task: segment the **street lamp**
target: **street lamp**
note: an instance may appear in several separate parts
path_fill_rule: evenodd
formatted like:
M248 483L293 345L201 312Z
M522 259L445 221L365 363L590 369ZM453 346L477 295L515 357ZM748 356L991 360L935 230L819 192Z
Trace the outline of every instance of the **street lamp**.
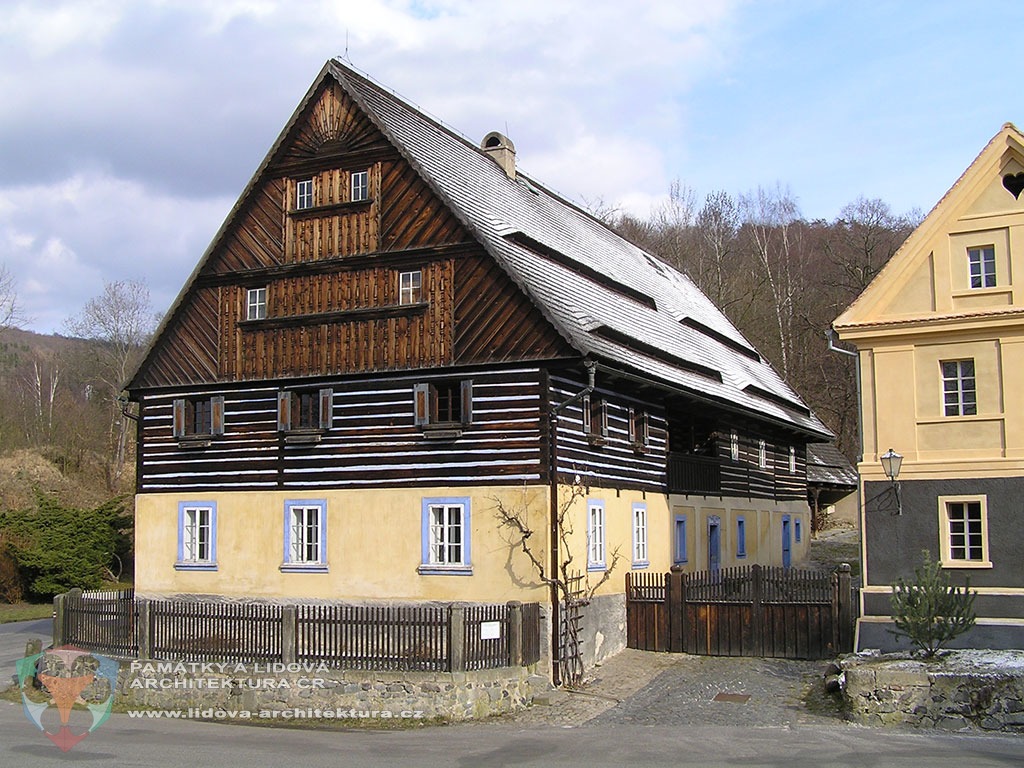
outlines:
M897 508L896 514L902 514L900 494L900 487L897 481L903 458L890 447L887 452L880 456L880 460L884 473L890 480L896 500Z

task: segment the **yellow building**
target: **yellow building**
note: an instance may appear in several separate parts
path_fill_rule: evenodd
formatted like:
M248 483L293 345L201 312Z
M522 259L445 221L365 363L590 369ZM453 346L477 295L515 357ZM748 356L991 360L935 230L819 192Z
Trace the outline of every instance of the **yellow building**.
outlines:
M1024 647L1024 568L1021 558L1024 532L1024 254L1024 136L1013 124L1005 124L856 301L833 324L841 338L858 349L863 420L862 514L864 572L863 615L858 628L858 647L890 647L895 642L889 632L891 586L898 577L910 577L923 549L939 560L958 584L968 581L976 592L977 627L957 642L966 647ZM884 474L879 458L890 449L903 456L897 490Z

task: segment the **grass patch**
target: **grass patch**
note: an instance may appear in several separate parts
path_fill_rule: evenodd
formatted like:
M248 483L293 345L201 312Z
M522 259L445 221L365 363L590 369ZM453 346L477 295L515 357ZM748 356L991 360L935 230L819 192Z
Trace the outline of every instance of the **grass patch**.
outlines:
M0 603L0 623L34 620L46 618L51 618L53 611L53 607L52 603L40 603L36 604L28 603L18 603L12 604Z

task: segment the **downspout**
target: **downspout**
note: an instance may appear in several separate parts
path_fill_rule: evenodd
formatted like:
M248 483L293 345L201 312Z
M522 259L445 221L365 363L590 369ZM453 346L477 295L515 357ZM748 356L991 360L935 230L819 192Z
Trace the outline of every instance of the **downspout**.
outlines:
M548 468L549 484L549 535L551 544L550 568L553 581L551 585L551 638L552 682L556 687L561 685L560 672L560 597L557 584L560 562L559 539L560 541L557 465L557 452L558 414L593 392L595 387L596 362L585 358L584 363L588 373L587 386L566 400L551 407L549 414L549 464Z

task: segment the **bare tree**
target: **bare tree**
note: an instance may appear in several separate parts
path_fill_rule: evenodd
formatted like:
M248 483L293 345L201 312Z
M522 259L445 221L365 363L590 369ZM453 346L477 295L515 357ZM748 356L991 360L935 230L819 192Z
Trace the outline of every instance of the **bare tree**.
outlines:
M585 560L581 566L576 565L576 549L579 539L575 537L572 512L578 501L586 497L586 488L577 483L570 486L560 486L556 518L559 560L553 573L546 561L550 556L535 536L536 531L530 525L532 501L524 487L522 500L514 505L492 496L495 513L501 528L507 529L510 535L509 542L511 548L522 552L529 561L536 576L540 582L554 589L560 604L580 606L588 604L598 589L609 580L622 559L621 547L617 546L612 550L609 564L598 579L591 583ZM566 621L561 628L563 647L580 647L579 625ZM562 680L570 684L582 674L582 668L571 674L564 666L568 660L563 657ZM553 626L552 631L560 631Z
M125 404L121 399L121 394L127 383L127 379L154 329L157 319L152 309L148 288L139 281L114 281L105 283L103 293L87 302L80 315L66 320L65 327L71 334L96 342L92 346L96 364L95 377L109 403L110 415L109 439L112 456L108 481L111 491L119 486L127 456L129 425L124 413Z
M16 284L13 276L5 265L0 265L0 331L9 328L21 327L25 320L20 307L16 290Z

